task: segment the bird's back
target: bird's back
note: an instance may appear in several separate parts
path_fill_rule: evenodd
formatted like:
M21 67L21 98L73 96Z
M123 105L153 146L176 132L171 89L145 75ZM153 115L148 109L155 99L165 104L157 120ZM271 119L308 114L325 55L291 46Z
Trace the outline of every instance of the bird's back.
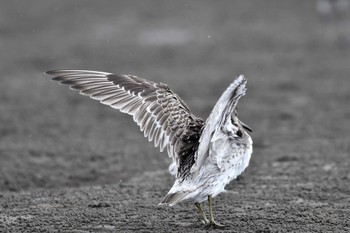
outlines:
M177 178L173 186L161 204L174 205L180 201L187 200L198 203L203 202L207 196L215 196L224 190L225 185L242 173L248 165L252 151L252 141L245 129L251 129L238 119L236 106L240 97L244 95L246 90L246 79L242 76L238 76L221 96L207 120L202 127L195 127L187 132L191 133L191 136L184 136L182 139L183 145L178 156L183 161L179 163L178 174ZM192 144L186 144L187 139ZM197 139L194 144L192 139Z

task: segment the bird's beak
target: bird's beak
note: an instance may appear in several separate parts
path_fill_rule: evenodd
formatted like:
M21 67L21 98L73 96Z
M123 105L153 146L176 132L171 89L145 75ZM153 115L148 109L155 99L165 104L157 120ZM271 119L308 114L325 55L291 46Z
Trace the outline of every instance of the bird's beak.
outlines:
M252 129L247 125L241 121L240 122L243 128L251 132L252 132Z

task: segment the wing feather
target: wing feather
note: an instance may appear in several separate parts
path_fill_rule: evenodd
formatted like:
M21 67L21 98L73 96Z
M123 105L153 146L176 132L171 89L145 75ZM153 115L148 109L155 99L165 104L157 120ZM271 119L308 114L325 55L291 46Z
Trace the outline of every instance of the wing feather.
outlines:
M162 151L166 148L170 157L176 162L178 148L175 148L190 123L195 120L200 119L193 115L188 107L177 94L173 93L167 85L162 83L156 83L136 76L128 75L118 75L104 72L84 70L53 70L45 73L55 76L51 79L62 84L69 85L71 89L78 90L80 94L89 96L93 99L100 101L103 104L108 105L123 112L133 116L134 121L138 124L145 137L150 141L154 141L154 145Z
M89 96L95 94L93 93L98 93L99 91L114 90L116 89L108 85L100 85L98 86L93 87L86 89L82 90L80 93L80 94L87 95Z
M198 171L206 159L209 155L209 150L212 143L214 132L222 127L222 120L225 119L225 115L231 114L236 107L239 100L245 94L246 90L246 86L247 80L243 75L239 75L241 76L236 77L233 81L221 96L214 107L211 113L206 121L206 125L200 137L199 142L198 149L195 155L195 162L191 169L191 173Z

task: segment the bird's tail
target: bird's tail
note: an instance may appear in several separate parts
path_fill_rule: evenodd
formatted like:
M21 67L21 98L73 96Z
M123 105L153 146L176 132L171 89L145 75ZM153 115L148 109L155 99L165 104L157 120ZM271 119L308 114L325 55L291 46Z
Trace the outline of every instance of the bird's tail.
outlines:
M177 192L175 193L168 193L164 198L159 204L160 207L162 205L173 206L178 203L186 199L186 198L189 194L189 192Z

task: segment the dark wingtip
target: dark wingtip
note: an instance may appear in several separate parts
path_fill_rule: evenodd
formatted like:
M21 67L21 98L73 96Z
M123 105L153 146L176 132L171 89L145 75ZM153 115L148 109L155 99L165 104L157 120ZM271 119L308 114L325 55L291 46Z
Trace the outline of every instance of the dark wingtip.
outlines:
M57 77L54 77L53 80L57 81L59 81L54 79L60 76L63 75L65 75L71 73L73 73L73 71L79 71L81 70L76 70L64 69L61 69L57 70L50 70L43 73L46 75L57 76Z
M58 70L50 70L45 72L46 75L59 75L66 72L66 70L62 69Z
M51 70L44 72L44 75L49 76L55 76L52 78L50 78L54 81L61 81L61 77L59 75L59 70Z
M50 70L43 73L46 75L55 75L57 71L55 70Z

